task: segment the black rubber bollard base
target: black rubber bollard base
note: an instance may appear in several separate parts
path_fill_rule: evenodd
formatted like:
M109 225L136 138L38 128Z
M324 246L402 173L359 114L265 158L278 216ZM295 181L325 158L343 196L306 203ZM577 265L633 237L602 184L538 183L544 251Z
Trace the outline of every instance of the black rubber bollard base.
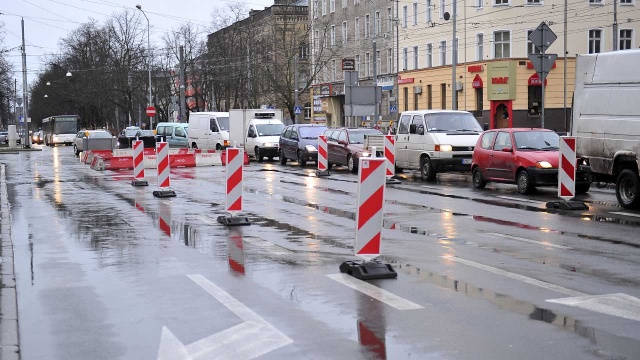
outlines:
M557 201L547 202L546 207L549 208L567 210L587 210L589 209L588 205L581 201L571 200L569 201Z
M350 260L342 263L339 268L341 273L345 273L361 280L386 279L392 279L397 278L397 273L390 264L385 264L378 260L373 260L369 262L365 262L361 260Z
M162 190L160 191L153 191L153 196L158 198L162 198L175 197L177 196L175 192L172 190Z
M324 171L317 170L316 172L316 176L319 177L323 177L330 176L330 172L327 170L322 170Z
M217 219L218 222L226 226L243 226L252 225L247 217L243 217L223 216L219 216Z
M401 184L401 181L397 179L393 178L387 178L386 180L386 184Z
M145 180L133 180L131 183L132 186L138 187L143 186L147 186L149 185L147 181Z

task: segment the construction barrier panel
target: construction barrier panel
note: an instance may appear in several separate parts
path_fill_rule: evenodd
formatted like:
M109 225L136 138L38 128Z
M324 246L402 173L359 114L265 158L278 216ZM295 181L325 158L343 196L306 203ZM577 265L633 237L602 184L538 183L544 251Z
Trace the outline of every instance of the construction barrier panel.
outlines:
M221 157L221 161L223 166L226 166L226 150L223 150L222 153ZM247 153L243 151L244 155L244 165L249 165L250 163L250 161Z
M567 201L575 197L576 156L576 138L563 136L564 137L560 137L559 150L558 191L558 196Z
M380 255L381 236L383 221L383 214L384 196L386 180L386 158L363 158L359 159L357 200L355 241L354 248L355 255L364 260L369 261Z
M395 142L395 135L384 135L384 156L386 160L386 177L393 177L395 174L395 155L396 151Z
M317 160L318 171L328 171L328 150L327 139L325 135L319 135L318 138L318 162Z
M134 179L139 180L144 180L145 175L144 168L144 144L142 140L136 140L133 144L133 159L134 175Z
M157 174L158 188L163 189L168 189L170 186L170 171L169 160L168 143L164 142L157 142L156 155L157 164L156 166L157 170Z
M133 161L133 157L112 157L109 159L105 159L105 170L128 170L134 168Z
M180 167L196 167L195 155L194 153L182 152L183 153L169 154L169 163L171 168Z
M226 183L225 210L230 213L238 212L242 211L242 195L243 189L242 185L243 179L243 166L244 150L236 148L227 148L225 153L226 175Z

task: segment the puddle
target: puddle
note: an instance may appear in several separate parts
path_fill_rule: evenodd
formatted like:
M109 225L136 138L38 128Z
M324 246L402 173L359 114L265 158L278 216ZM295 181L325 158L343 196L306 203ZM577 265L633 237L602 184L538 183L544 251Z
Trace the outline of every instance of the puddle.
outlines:
M635 360L640 352L640 341L635 339L616 335L587 325L582 321L572 317L558 313L548 309L539 307L529 302L513 298L507 295L494 292L488 289L477 287L469 283L451 278L448 276L430 272L421 271L421 269L407 264L402 264L393 259L382 259L389 262L399 271L412 276L416 276L420 279L441 287L455 291L471 298L482 299L488 301L503 310L526 316L531 320L543 322L574 333L589 340L593 344L607 350L611 354L600 354L607 358L618 358L611 356L606 356L612 354L621 355ZM610 344L616 345L608 348Z
M329 188L327 187L313 186L313 188L318 190L325 191L337 194L350 196L354 195L350 192L349 192L341 190ZM290 181L282 180L280 180L281 183L290 184L306 188L310 187L307 184Z

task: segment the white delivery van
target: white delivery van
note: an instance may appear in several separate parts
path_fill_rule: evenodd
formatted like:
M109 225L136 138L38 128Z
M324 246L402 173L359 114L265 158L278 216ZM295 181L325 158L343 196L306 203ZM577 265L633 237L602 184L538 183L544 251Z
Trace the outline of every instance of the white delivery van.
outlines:
M285 127L283 123L280 119L251 119L248 123L246 131L245 146L245 150L249 156L254 157L258 162L262 162L264 157L268 157L269 160L273 160L273 158L278 156L279 152L279 141L280 135Z
M422 180L434 181L438 172L459 171L470 171L473 151L479 136L483 129L471 113L464 111L440 110L404 111L400 116L396 138L396 167L399 172L403 169L420 170Z
M616 194L618 202L623 208L640 208L640 202L640 115L640 107L637 102L640 97L640 50L627 50L613 52L578 56L576 62L576 73L571 134L576 137L576 156L588 165L595 180L601 182L616 183Z
M229 146L229 112L194 112L189 115L189 147L203 149L212 149L221 150Z

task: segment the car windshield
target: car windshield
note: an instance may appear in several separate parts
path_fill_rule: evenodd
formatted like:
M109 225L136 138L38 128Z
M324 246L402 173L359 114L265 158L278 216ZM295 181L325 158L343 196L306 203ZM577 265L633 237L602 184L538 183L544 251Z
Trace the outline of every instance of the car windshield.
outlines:
M351 144L364 144L365 136L366 135L382 135L381 131L374 129L370 129L372 130L362 130L350 131L349 134L349 139Z
M306 139L317 139L320 134L321 136L326 129L326 127L316 126L301 126L303 127L299 127L299 134L301 138Z
M227 117L217 117L218 123L220 127L219 131L228 130L229 130L229 118Z
M111 138L112 136L109 132L105 131L98 131L94 132L89 132L89 137L92 138Z
M554 131L518 131L514 133L515 144L517 149L526 150L557 150L559 143L559 137Z
M476 132L483 132L482 128L474 116L468 113L458 113L453 112L449 113L444 113L426 114L425 118L427 125L427 131L433 132L444 131Z
M135 137L138 133L142 131L141 128L137 127L133 127L129 128L126 128L124 132L124 135L127 137Z
M279 136L284 128L284 124L258 124L257 126L256 124L258 135L261 136Z

